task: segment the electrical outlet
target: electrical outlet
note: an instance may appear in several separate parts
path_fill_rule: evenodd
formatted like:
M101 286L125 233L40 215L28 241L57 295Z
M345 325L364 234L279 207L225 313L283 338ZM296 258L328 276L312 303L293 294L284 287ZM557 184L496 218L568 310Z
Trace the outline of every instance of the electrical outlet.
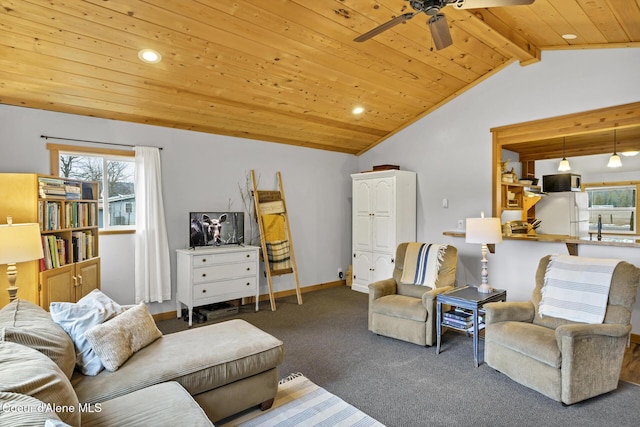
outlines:
M338 271L338 275L339 279L343 279L343 272L341 268L339 268Z
M448 200L447 198L443 198L442 201L442 207L444 208L448 208Z
M464 227L464 221L465 220L459 219L457 223L457 228L459 229L463 229Z

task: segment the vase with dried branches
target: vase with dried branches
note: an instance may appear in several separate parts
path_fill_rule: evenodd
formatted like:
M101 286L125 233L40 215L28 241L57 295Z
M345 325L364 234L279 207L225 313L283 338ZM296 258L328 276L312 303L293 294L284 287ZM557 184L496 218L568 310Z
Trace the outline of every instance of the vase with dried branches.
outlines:
M245 179L244 183L238 183L238 185L244 209L249 216L248 227L248 233L245 237L245 243L249 245L260 245L260 239L259 230L257 224L257 216L255 210L255 204L253 191L250 174L245 172ZM259 183L260 179L260 175L258 175L257 182Z

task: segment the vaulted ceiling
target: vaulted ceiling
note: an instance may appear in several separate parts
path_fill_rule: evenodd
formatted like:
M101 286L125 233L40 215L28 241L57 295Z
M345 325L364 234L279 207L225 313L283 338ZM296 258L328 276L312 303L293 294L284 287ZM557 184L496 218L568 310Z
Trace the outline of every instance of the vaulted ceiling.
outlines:
M399 15L414 11L405 0L216 0L0 0L0 103L282 143L355 154L366 151L516 60L524 66L540 60L540 50L640 46L640 0L537 0L531 5L460 10L452 6L443 7L454 44L441 50L435 50L424 13L359 44L352 39ZM137 53L146 47L160 52L163 60L156 64L141 63ZM353 107L362 106L365 112L354 116ZM573 39L562 38L563 34L575 34Z

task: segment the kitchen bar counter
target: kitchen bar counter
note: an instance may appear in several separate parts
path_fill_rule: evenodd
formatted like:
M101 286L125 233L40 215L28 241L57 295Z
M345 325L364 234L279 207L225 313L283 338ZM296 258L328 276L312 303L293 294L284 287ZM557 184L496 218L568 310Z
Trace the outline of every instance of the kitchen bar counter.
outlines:
M550 242L565 243L568 251L570 255L578 255L578 245L593 245L604 246L627 247L635 247L640 248L640 239L632 239L638 236L631 236L628 238L612 238L604 236L601 241L596 240L594 235L593 240L589 240L589 237L579 239L565 235L537 234L514 234L510 235L503 235L503 240L516 240L538 242ZM445 231L442 235L454 237L465 237L465 231ZM487 245L491 253L494 253L495 245L491 244Z

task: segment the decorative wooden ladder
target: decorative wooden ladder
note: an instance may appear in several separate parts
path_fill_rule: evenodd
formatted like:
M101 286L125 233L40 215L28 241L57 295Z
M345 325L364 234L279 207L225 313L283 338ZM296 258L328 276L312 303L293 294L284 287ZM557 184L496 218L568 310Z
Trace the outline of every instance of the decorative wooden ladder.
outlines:
M272 191L261 191L257 189L257 184L254 170L251 170L256 219L259 229L262 251L262 257L265 267L265 273L268 282L271 310L275 312L276 308L273 291L272 277L287 274L294 274L298 305L302 304L302 299L295 257L294 248L292 240L281 176L280 172L277 172L278 190ZM269 242L266 241L266 229L263 217L268 216L273 219L275 215L280 215L284 221L283 227L284 239L283 244L286 249L288 241L288 248L289 258L288 267L281 267L273 268L271 264L278 264L279 262L274 260L270 261L268 256L270 248L274 253L280 252L273 247L268 248Z

